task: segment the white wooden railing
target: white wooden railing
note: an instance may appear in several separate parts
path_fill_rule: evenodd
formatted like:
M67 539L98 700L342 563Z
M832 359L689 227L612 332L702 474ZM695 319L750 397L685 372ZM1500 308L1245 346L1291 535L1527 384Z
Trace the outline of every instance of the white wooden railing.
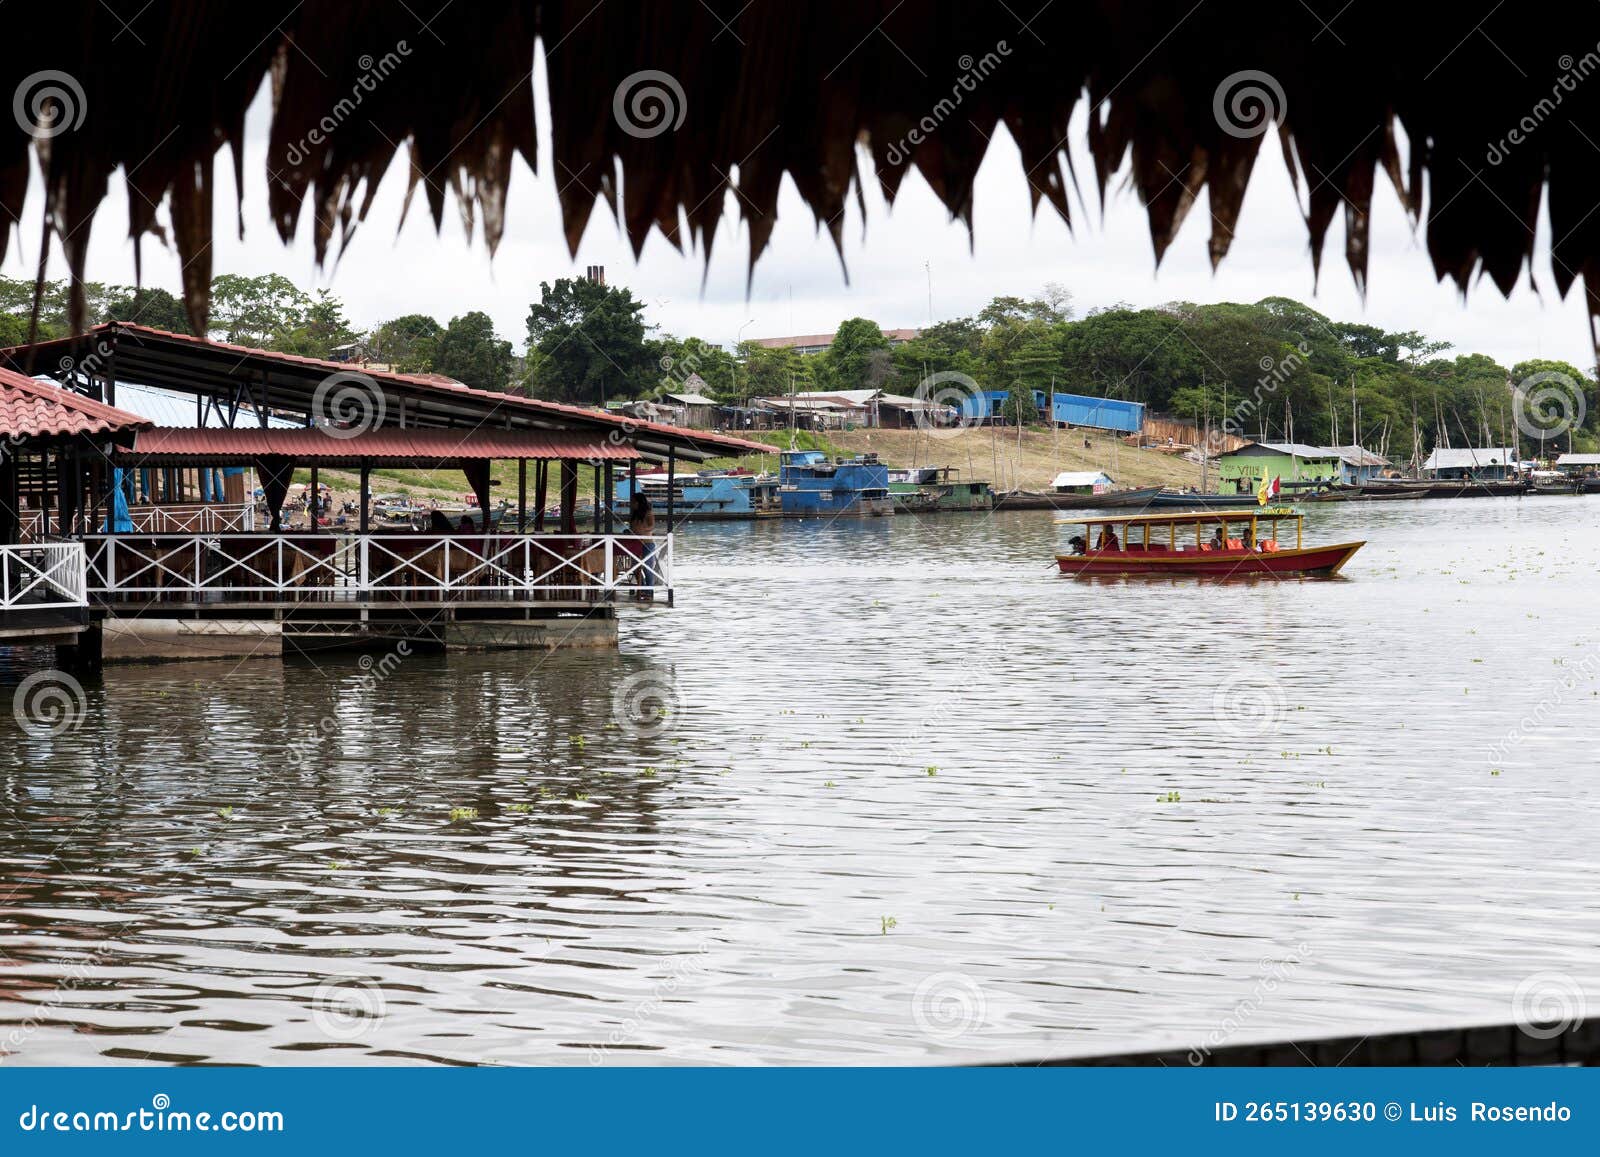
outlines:
M82 542L52 542L0 546L0 610L33 610L84 607L88 605L86 575L86 553Z
M97 601L278 602L391 600L444 601L612 601L617 593L671 594L672 535L644 539L631 535L397 534L157 535L130 533L86 536L89 595Z
M156 506L133 506L128 509L134 532L149 534L211 534L254 531L256 524L256 509L254 504L208 504L191 503ZM36 541L43 537L44 512L37 511L21 515L20 524L23 539ZM58 515L52 511L49 517L49 535L62 534ZM103 506L99 515L102 523L105 517Z

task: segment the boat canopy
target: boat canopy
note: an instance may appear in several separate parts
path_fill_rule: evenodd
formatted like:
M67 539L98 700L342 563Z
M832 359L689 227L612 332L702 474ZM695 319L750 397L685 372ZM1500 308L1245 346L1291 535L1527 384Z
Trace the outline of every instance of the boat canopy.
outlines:
M1112 515L1056 519L1057 523L1092 526L1111 524L1151 524L1174 523L1189 525L1200 523L1245 523L1259 519L1284 520L1301 520L1303 515L1290 509L1281 507L1258 507L1223 511L1193 510L1179 513Z

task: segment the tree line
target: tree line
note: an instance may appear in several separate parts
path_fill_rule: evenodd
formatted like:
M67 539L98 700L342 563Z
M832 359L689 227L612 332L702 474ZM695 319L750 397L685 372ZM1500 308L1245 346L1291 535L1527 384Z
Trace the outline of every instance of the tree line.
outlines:
M1421 334L1335 320L1291 298L1204 305L1176 302L1146 309L1121 303L1076 314L1070 292L1052 283L1033 296L999 296L973 315L929 325L910 341L892 345L876 320L858 317L841 321L829 350L808 356L747 341L730 351L705 339L660 333L630 290L571 277L541 284L539 301L530 303L520 356L480 310L443 321L413 313L358 331L329 291L308 294L280 275L216 277L209 337L322 359L354 344L366 359L404 372L439 373L476 387L591 405L698 390L727 405L798 391L874 388L910 395L932 374L963 375L980 388L1011 390L1015 418L1034 420L1029 393L1071 392L1143 402L1149 409L1250 438L1342 445L1358 442L1402 462L1437 445L1520 445L1525 452L1599 446L1595 373L1558 360L1529 360L1505 367L1484 353L1460 353ZM91 315L189 332L182 302L164 289L88 285ZM27 339L34 283L0 278L0 344L19 344ZM46 338L67 333L66 285L50 283L40 303L39 333Z

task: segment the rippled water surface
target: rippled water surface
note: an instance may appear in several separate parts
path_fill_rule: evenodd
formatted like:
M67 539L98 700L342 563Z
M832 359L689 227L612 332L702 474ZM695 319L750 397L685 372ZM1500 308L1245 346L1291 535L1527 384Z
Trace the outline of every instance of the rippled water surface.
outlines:
M1370 540L1339 581L1071 581L1047 567L1060 530L1048 513L693 527L680 535L680 605L625 615L619 652L412 656L368 670L351 657L109 668L75 731L34 739L0 715L0 1043L14 1063L856 1063L1029 1056L1510 1019L1540 991L1600 993L1596 722L1600 714L1600 499L1544 498L1314 508L1308 538ZM0 667L6 697L42 657L17 655Z

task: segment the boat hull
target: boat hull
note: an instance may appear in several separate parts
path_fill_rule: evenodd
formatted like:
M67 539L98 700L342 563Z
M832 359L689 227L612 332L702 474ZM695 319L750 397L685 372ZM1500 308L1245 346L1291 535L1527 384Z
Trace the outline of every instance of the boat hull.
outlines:
M1238 551L1145 551L1137 548L1113 551L1092 551L1083 555L1058 554L1056 558L1062 573L1078 577L1102 575L1166 574L1183 576L1314 575L1335 575L1365 543L1355 542L1268 552Z
M1152 497L1148 504L1151 508L1160 509L1189 508L1205 510L1242 508L1259 505L1259 498L1250 494L1199 494L1164 491Z

